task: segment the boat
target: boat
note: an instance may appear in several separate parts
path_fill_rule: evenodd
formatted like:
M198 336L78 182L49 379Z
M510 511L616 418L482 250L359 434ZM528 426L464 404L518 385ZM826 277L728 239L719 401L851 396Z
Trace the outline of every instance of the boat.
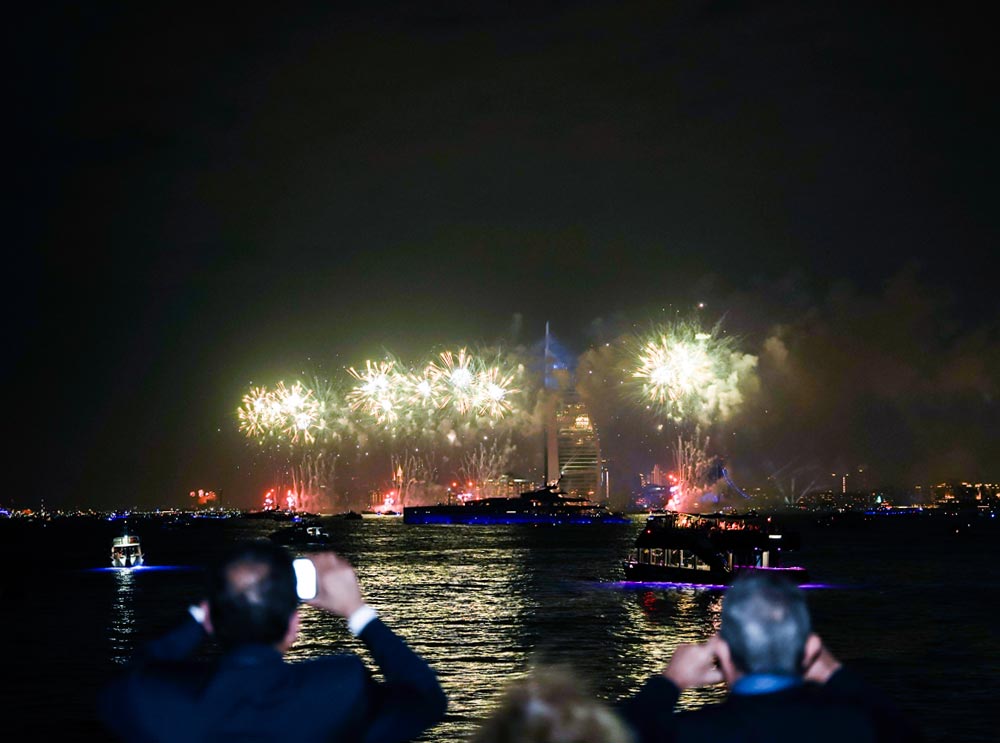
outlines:
M316 524L300 524L281 529L271 533L268 537L276 543L290 548L304 551L329 550L332 546L332 540L326 529Z
M265 509L263 510L255 510L246 512L243 517L249 519L266 519L276 521L286 521L293 522L301 519L302 515L292 510Z
M431 506L409 506L403 508L403 520L405 524L463 524L467 525L514 524L556 525L561 524L621 524L632 523L628 516L608 510L606 506L591 501L585 498L569 496L555 486L549 486L523 493L516 497L495 497L471 500L458 504L442 504Z
M350 510L349 511L342 513L334 515L331 518L339 520L346 520L350 521L357 520L362 520L363 517L361 513Z
M757 572L782 573L798 584L808 581L807 571L803 567L783 565L785 551L800 549L800 539L798 533L784 530L768 517L751 514L741 516L720 514L702 515L665 511L651 514L624 563L625 579L629 581L717 585L728 585L739 575Z
M126 532L124 535L112 538L111 555L111 563L113 567L124 568L138 567L144 564L144 555L142 551L139 538Z

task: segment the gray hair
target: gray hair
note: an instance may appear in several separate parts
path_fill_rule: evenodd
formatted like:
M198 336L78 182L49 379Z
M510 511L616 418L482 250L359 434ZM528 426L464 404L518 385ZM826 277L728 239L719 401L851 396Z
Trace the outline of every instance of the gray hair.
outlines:
M723 602L720 635L729 647L733 663L742 673L771 673L801 676L805 644L811 632L811 620L804 593L783 577L769 574L753 574L739 579L729 588Z
M480 726L471 738L471 743L632 743L633 737L625 723L609 706L592 696L578 675L567 667L541 667L508 685L499 706Z

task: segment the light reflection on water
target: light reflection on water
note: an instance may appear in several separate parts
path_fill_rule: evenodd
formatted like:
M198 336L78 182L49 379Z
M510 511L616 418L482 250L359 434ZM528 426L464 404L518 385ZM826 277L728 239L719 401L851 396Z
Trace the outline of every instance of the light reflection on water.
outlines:
M106 636L111 661L118 665L126 664L135 652L140 625L138 621L137 598L139 583L146 575L164 573L197 572L192 566L158 565L146 565L126 568L109 566L82 570L81 573L112 574L114 582Z
M115 571L115 588L108 636L112 662L119 664L126 664L131 657L134 649L133 642L135 631L135 620L134 597L136 578L135 569L110 568Z
M602 698L617 698L637 688L649 675L662 669L678 643L705 640L718 626L721 592L661 587L639 590L621 583L619 556L635 536L633 528L582 526L558 531L520 526L470 527L404 525L398 521L368 524L363 545L347 533L340 548L355 564L367 601L438 673L450 701L448 718L427 735L427 741L459 740L471 733L477 721L489 713L506 684L536 663L569 664ZM301 640L288 656L295 661L342 650L362 650L340 622L311 607L303 608ZM722 693L715 691L685 694L681 706L698 706Z

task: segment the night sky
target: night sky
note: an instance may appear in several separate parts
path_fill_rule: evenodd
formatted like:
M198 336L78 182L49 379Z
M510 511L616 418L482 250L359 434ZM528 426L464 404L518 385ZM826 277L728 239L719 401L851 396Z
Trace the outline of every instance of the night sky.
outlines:
M995 66L984 21L954 4L931 12L907 4L770 2L478 3L451 2L188 10L175 3L47 4L9 19L13 249L7 251L7 392L14 400L5 507L183 505L193 488L222 490L231 505L256 505L263 482L234 418L249 383L271 384L304 371L334 376L387 350L415 360L434 346L502 342L528 348L542 339L546 320L565 347L580 355L625 331L694 311L740 338L742 349L759 357L760 387L725 430L725 455L748 484L777 471L867 468L875 485L1000 477L1000 329L993 255L997 242ZM624 471L653 463L613 446L606 451Z

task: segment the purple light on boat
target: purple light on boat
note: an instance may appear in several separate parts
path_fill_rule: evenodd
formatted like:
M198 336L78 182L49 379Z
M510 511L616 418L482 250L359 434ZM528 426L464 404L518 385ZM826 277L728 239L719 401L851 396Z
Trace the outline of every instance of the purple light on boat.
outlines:
M670 582L636 581L617 581L609 583L601 584L607 587L617 589L677 589L725 590L729 588L729 584L714 584ZM797 586L804 590L837 589L843 588L843 586L819 583L802 583Z
M808 579L808 574L804 567L772 567L750 566L742 566L736 565L733 570L734 576L742 576L765 573L775 575L782 575L793 581L799 580L804 581Z
M689 589L712 590L723 590L728 587L724 584L689 583L679 582L649 581L617 581L606 585L613 588L636 589Z
M111 572L115 573L126 572L146 572L169 571L178 571L193 570L200 569L192 566L178 565L158 565L154 566L142 565L143 566L125 567L99 567L84 569L80 572L98 573L103 572Z

